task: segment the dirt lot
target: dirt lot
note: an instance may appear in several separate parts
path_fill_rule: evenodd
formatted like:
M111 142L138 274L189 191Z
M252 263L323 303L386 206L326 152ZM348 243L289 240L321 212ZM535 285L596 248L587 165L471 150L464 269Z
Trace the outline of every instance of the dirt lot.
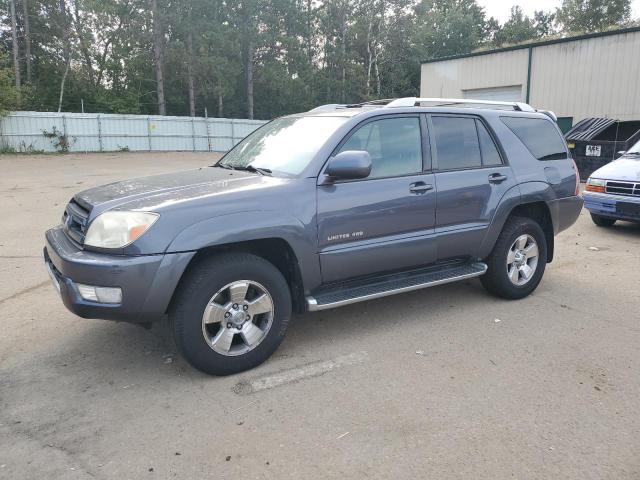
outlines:
M59 221L65 203L77 190L119 179L210 164L215 156L171 153L0 157L0 417L0 479L294 478L640 479L640 286L640 227L622 223L608 230L595 227L584 212L577 225L557 238L556 257L535 295L512 303L488 297L477 280L445 286L296 318L283 345L266 364L250 372L226 378L211 378L196 372L177 356L161 330L74 317L61 305L41 263L43 232Z

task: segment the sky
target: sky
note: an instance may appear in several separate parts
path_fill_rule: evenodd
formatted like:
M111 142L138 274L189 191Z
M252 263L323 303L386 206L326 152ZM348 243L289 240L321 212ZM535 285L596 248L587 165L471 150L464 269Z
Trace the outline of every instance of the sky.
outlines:
M498 19L501 23L508 19L512 5L520 5L526 14L532 15L535 10L553 10L561 4L561 0L537 0L533 1L529 0L478 0L479 4L484 7L488 16L492 16ZM640 0L633 0L633 9L632 18L640 18Z

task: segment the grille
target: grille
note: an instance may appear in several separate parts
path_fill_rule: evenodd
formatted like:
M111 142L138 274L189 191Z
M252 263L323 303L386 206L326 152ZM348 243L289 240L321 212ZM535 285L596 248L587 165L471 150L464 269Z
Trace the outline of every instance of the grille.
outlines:
M606 182L605 192L611 194L631 196L640 196L640 183L628 182L610 181Z
M85 237L87 224L87 220L89 216L89 211L81 206L73 198L67 206L63 218L64 230L68 237L79 245L83 245Z

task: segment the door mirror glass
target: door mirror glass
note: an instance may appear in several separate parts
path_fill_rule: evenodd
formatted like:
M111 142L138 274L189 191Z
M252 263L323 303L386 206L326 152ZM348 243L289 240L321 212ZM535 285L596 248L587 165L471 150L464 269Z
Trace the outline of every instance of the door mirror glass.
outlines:
M371 158L367 151L348 150L342 152L331 158L325 171L326 175L334 179L360 179L368 177L371 172L372 165Z

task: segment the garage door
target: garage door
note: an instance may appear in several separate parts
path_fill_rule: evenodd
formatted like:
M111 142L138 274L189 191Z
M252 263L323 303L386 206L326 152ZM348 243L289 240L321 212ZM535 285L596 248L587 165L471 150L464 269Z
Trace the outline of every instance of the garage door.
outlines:
M522 96L522 85L514 85L510 86L489 88L463 90L463 97L467 99L499 101L515 101L519 102L523 101Z

